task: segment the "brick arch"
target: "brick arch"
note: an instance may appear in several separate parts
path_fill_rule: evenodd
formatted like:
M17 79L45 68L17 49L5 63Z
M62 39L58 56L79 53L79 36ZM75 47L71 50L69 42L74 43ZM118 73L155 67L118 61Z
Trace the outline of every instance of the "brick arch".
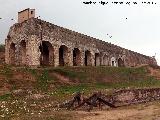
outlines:
M74 48L73 51L73 66L80 66L81 64L81 54L82 54L80 50L78 48Z
M63 45L61 45L59 49L59 66L65 66L69 64L69 48L67 46Z
M118 58L118 62L117 60L118 64L118 67L124 67L125 65L124 60L122 58Z
M54 64L53 63L53 49L54 51L52 44L48 41L42 41L40 44L39 48L40 50L40 54L41 52L40 57L40 65L41 65L44 66L42 65L46 66Z
M119 57L117 61L118 67L125 67L125 62L124 57Z
M24 40L23 39L20 43L20 64L22 65L26 65L26 41Z
M16 48L15 43L12 42L9 47L9 61L11 65L15 65L15 54Z
M112 66L117 66L116 63L116 58L115 57L111 57L110 64Z

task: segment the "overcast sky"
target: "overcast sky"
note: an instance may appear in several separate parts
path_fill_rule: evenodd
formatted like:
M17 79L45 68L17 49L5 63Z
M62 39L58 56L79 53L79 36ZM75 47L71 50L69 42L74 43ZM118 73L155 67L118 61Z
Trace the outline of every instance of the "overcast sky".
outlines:
M17 22L17 12L27 8L36 8L36 16L41 16L41 19L45 20L52 23L87 35L92 36L97 38L120 46L149 56L157 55L156 56L157 61L160 65L160 1L156 0L148 1L145 2L154 2L154 4L150 3L151 4L141 3L146 1L142 0L91 0L93 2L97 2L96 4L92 4L88 5L83 3L84 2L91 1L89 0L0 0L0 19L0 36L0 43L4 43L4 41L8 33L10 26ZM130 2L130 5L126 4L113 4L114 1ZM97 3L101 1L109 3L105 5ZM137 2L137 4L133 4L133 2Z

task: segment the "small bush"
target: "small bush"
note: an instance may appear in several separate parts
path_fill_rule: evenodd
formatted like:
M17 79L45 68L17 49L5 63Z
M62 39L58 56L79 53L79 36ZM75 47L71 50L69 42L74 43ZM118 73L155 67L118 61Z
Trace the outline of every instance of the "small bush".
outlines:
M7 94L0 96L0 101L5 101L9 99L10 97L11 99L11 94Z
M5 50L5 45L1 44L0 45L0 52L4 52Z

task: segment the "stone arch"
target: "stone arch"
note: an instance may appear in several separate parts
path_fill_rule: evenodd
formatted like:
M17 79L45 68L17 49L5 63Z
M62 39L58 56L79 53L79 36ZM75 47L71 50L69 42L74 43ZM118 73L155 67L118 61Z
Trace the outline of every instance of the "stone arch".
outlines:
M40 65L44 66L42 65L46 66L54 64L53 63L53 48L52 44L48 41L42 41L39 47L41 53L40 56Z
M108 62L110 62L108 60L108 56L105 54L103 57L103 65L108 66Z
M67 46L63 45L61 45L59 49L59 66L64 66L68 65L69 56L68 55L68 51L69 51Z
M79 49L78 48L74 48L73 53L73 66L80 66L81 64L81 53Z
M100 53L95 53L95 66L100 66Z
M118 61L118 67L124 67L125 65L124 64L124 60L121 58L119 58Z
M88 49L86 52L85 50L85 66L87 66L92 65L91 60L91 53Z
M22 40L20 43L20 56L21 56L20 60L20 64L25 65L26 65L26 44L25 40Z
M117 58L113 57L111 59L111 66L117 66L116 63L116 59Z
M10 63L11 65L15 65L15 54L16 48L14 43L11 43L9 49L9 57Z

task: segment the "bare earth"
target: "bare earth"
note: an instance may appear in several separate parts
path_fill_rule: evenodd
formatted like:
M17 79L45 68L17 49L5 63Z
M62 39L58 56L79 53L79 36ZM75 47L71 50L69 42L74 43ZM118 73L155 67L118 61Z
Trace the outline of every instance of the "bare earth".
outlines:
M88 112L80 111L76 112L79 114L82 114L80 115L85 117L78 119L81 120L160 120L160 105L157 105L160 103L156 104L158 103L154 104L147 105L143 104L145 105L140 105L136 106L134 105L129 107L125 107L116 109L111 109L99 111Z

